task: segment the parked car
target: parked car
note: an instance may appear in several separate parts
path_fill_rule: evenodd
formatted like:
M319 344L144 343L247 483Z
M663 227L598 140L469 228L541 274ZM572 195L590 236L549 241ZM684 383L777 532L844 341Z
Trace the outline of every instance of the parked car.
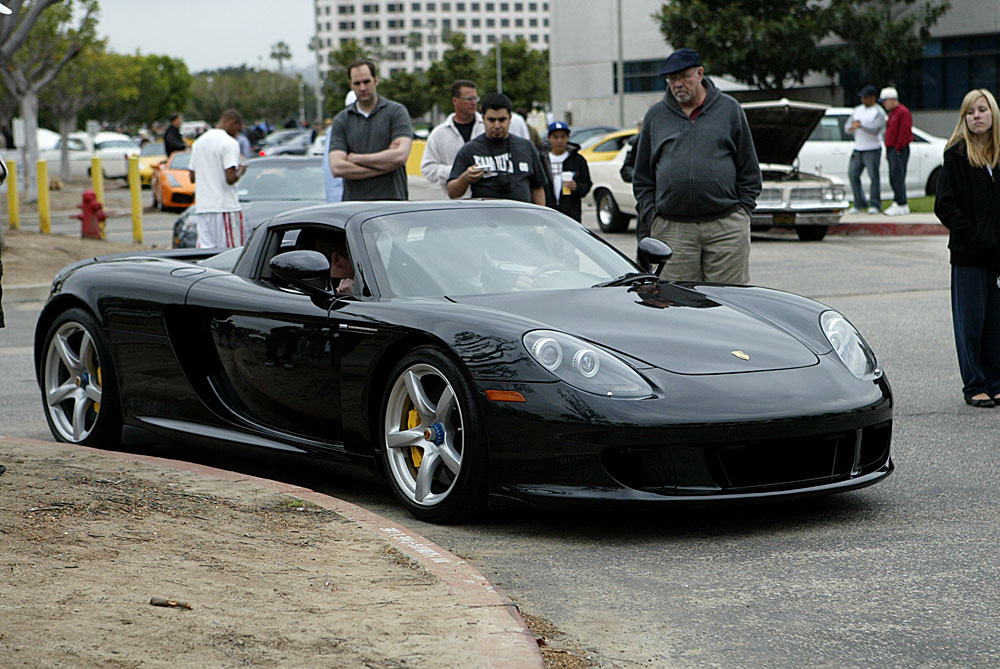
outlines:
M619 130L602 136L585 148L581 148L580 155L587 160L588 164L604 161L614 160L622 148L626 146L629 140L638 133L637 127L624 130Z
M68 135L66 143L69 155L70 169L70 178L74 180L86 180L90 174L92 157L96 155L102 159L102 171L105 178L127 178L128 156L140 154L141 148L126 135L114 132L99 132L92 138L85 132L73 132ZM62 141L60 137L52 148L39 152L39 159L48 161L50 174L57 175L60 164Z
M824 117L804 144L798 155L800 169L838 178L848 185L848 169L850 156L853 150L853 137L845 132L844 125L852 110L848 108L827 108ZM914 140L911 144L906 176L907 197L919 197L936 194L937 181L943 161L943 154L947 139L935 136L914 126L913 130ZM880 166L880 180L882 197L887 200L892 198L892 192L888 177L888 162L883 148ZM866 173L861 178L867 189L868 177Z
M237 184L237 190L242 210L246 236L263 221L277 214L291 209L325 203L326 197L322 170L325 164L323 156L277 156L272 158L257 158L248 162L246 172ZM181 215L174 223L173 248L194 248L197 242L197 230L191 215L197 211L196 204Z
M139 164L141 183L143 187L149 187L151 183L154 168L159 164L166 161L167 157L166 155L163 140L145 143L141 148L139 160Z
M312 130L305 130L285 136L279 143L262 146L258 153L262 156L291 155L304 155L308 154L313 143L312 134Z
M819 241L826 235L829 226L837 223L849 206L848 190L842 180L797 169L793 166L799 149L823 117L826 106L784 100L743 104L753 135L763 176L762 190L750 223L753 229L764 230L774 227L793 228L802 241ZM624 147L611 161L597 162L590 166L597 220L601 231L620 232L628 229L629 221L636 216L636 204L631 183L624 182L619 175L628 147Z
M277 146L295 136L308 132L301 129L280 129L272 132L265 136L256 144L252 147L254 152L260 156L267 155L262 152L271 147Z
M621 130L617 126L597 125L595 126L584 126L571 129L569 141L577 144L582 147L588 146L591 142L596 141L607 134Z
M44 414L55 440L106 447L119 443L175 442L194 448L211 445L323 457L346 473L362 471L385 479L407 511L426 522L458 522L476 517L489 503L541 507L576 503L697 505L756 502L842 492L875 484L891 474L892 392L873 351L841 313L810 299L761 287L659 281L594 233L552 209L510 200L348 202L298 209L275 216L257 228L243 248L224 251L162 249L81 261L59 271L35 328L35 368ZM325 250L344 243L355 272L351 293L334 293ZM659 240L645 239L640 248L655 265L666 261L671 250Z
M151 187L154 207L162 211L189 208L195 201L195 184L191 180L190 164L192 153L188 151L176 151L164 162L157 165L152 176Z

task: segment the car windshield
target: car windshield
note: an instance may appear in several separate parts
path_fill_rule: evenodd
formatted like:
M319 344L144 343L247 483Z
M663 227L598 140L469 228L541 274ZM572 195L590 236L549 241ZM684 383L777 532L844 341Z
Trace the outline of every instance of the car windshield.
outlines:
M372 260L376 283L384 297L434 297L502 293L513 291L587 288L638 270L628 259L573 221L555 212L527 208L512 207L400 213L371 219L362 225L365 247Z
M169 169L174 170L190 169L191 152L178 152L172 155Z
M292 200L314 200L322 202L326 200L322 169L322 160L305 160L295 164L287 163L276 164L273 159L262 159L249 162L246 174L238 182L237 190L240 201Z
M141 156L165 156L165 151L164 144L159 142L155 143L148 143L141 148Z

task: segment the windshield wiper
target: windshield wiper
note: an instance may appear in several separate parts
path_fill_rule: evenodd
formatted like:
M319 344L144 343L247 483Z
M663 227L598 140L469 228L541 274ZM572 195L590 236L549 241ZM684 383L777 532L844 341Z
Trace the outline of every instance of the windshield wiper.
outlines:
M659 280L657 276L649 273L641 272L630 272L611 280L595 284L591 287L604 287L624 285L646 281L654 281Z

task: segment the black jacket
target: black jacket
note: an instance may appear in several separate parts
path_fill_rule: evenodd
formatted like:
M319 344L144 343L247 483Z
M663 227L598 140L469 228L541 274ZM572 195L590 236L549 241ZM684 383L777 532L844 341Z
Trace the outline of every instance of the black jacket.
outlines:
M187 146L182 137L178 128L171 124L167 128L164 134L164 147L165 151L168 156L174 152L186 150Z
M943 165L938 182L934 213L950 231L949 240L951 264L957 266L1000 267L1000 167L995 168L992 177L986 168L973 168L968 161L965 143L960 141L945 152Z
M546 206L557 210L579 222L582 220L582 200L590 191L592 184L587 160L578 153L579 145L572 143L567 144L568 155L563 164L564 170L574 172L574 180L577 186L571 194L561 194L557 203L553 189L553 176L551 172L550 146L547 141L543 145L541 153L542 163L548 171L548 184L545 190L546 198Z

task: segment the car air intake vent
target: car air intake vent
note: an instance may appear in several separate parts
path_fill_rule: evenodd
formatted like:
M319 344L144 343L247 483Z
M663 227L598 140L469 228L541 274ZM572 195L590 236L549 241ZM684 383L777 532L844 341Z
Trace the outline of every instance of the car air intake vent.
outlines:
M870 473L885 465L889 457L891 426L891 421L861 429L798 437L737 442L700 444L688 443L646 447L621 447L609 449L602 454L602 463L608 473L621 484L631 488L670 495L711 495L797 488L807 485L822 485Z

